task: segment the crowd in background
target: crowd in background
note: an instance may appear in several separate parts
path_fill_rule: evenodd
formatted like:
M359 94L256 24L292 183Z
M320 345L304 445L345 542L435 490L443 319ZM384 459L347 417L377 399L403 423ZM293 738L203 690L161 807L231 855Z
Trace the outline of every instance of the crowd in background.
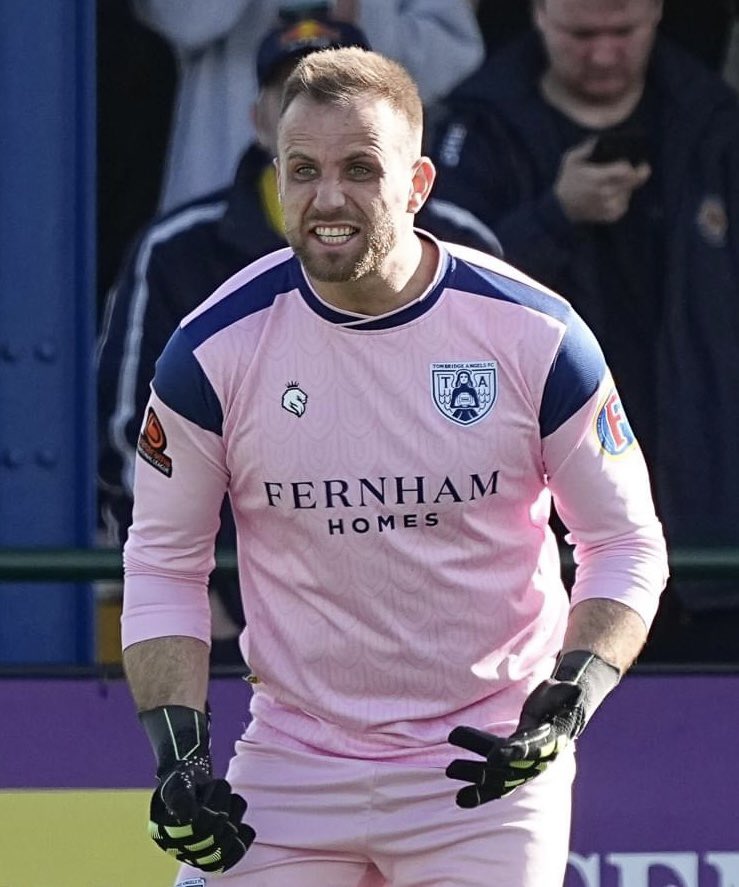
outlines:
M641 47L649 68L636 74L637 98L593 116L586 95L558 92L557 52L562 42L560 13L579 9L577 0L533 0L533 9L519 0L337 0L333 3L235 0L109 0L99 5L99 265L101 352L101 502L113 531L107 544L120 544L131 512L125 453L132 455L153 362L180 318L240 267L283 243L270 173L279 89L286 69L274 69L265 36L280 22L297 42L340 38L299 31L305 19L333 22L343 41L361 41L403 63L418 82L428 113L427 149L439 168L438 184L418 224L438 236L498 254L571 300L600 339L653 474L654 492L670 543L680 546L737 545L734 508L739 489L732 476L734 431L739 431L733 351L739 334L739 236L735 219L739 194L739 35L734 0L666 0L654 48L648 31ZM676 577L665 597L642 661L736 661L739 594L735 581L684 581ZM213 650L226 661L236 661L235 639L240 623L236 590L225 587L212 596L223 632ZM605 165L622 159L619 153L592 160L597 136L607 130L631 157L606 183ZM638 0L637 6L660 8L659 0ZM221 544L230 543L226 513Z
M147 26L136 13L132 0L108 0L99 4L97 20L98 66L98 210L98 290L102 304L136 233L159 209L168 144L178 90L178 64L175 48L162 33ZM699 4L691 0L666 0L660 30L739 89L739 30L736 26L736 0L709 0ZM530 27L529 1L523 0L467 0L474 7L486 53L495 52ZM171 8L182 8L176 3L170 3ZM188 17L183 6L182 19Z

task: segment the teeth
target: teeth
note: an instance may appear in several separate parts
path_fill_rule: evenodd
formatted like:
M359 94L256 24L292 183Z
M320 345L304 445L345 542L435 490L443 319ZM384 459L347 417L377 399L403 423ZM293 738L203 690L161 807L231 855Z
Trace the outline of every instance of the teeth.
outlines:
M335 227L323 226L319 226L315 228L315 235L324 243L337 244L346 242L356 230L350 226L339 226Z
M351 226L337 227L320 226L315 229L317 236L333 236L337 237L342 236L347 236L352 234L354 229Z

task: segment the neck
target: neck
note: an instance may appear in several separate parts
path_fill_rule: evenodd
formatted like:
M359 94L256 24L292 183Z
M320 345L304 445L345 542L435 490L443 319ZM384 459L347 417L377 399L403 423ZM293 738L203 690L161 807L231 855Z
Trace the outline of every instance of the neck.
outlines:
M420 238L414 233L410 244L395 251L400 258L389 257L388 267L356 281L340 282L317 281L309 276L310 281L315 290L324 301L340 310L368 316L379 316L396 310L420 298L433 281L438 259L437 249L430 241Z
M574 94L552 76L550 70L543 75L540 85L541 92L546 102L555 108L567 117L590 129L601 129L617 125L627 119L632 113L640 101L644 91L644 83L640 82L623 95L607 104L601 104L589 101L585 98Z

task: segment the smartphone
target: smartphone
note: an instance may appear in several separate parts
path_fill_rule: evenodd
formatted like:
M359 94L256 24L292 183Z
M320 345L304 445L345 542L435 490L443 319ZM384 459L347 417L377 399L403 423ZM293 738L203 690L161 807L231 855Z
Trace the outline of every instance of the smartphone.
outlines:
M593 163L604 164L626 159L634 166L647 160L649 156L649 144L646 134L643 130L634 128L630 129L625 128L607 131L600 134L588 159Z

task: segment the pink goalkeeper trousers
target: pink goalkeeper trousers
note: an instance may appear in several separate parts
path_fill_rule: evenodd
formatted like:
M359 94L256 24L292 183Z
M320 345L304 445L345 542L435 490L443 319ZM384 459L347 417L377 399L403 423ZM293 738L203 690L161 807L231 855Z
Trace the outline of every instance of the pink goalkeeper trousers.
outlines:
M238 865L224 874L210 875L187 866L181 867L176 884L191 887L558 887L562 884L567 858L570 823L571 789L575 769L573 753L565 752L547 771L509 796L469 810L457 808L454 794L463 784L446 778L443 769L330 757L289 748L239 741L226 777L249 804L244 819L256 830L258 838Z

